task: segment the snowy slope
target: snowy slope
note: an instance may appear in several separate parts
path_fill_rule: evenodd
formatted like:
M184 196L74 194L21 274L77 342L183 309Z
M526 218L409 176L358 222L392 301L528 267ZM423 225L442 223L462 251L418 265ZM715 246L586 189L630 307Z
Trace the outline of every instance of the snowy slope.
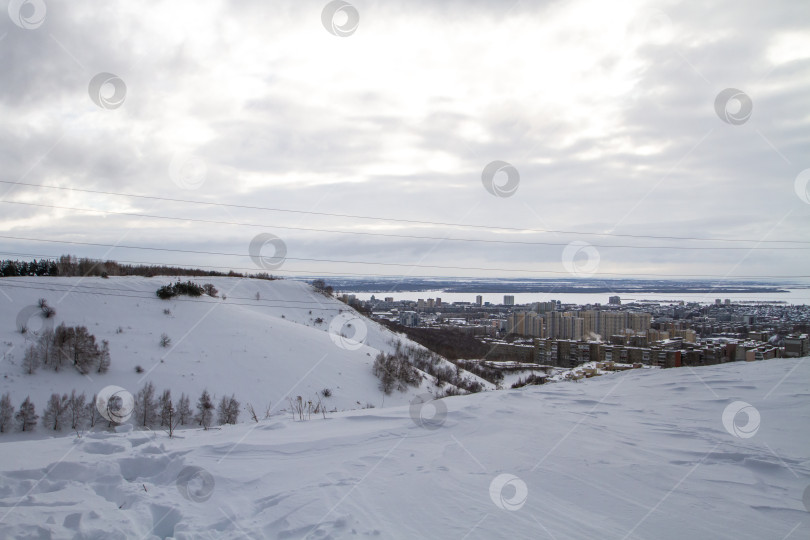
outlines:
M234 394L244 407L240 420L249 420L244 408L249 401L262 414L270 403L274 414L288 407L288 398L315 399L317 392L329 387L332 395L324 400L329 410L408 404L418 393L438 391L425 378L422 387L384 397L371 367L378 352L392 350L391 340L406 339L363 317L339 301L320 294L305 283L281 280L273 281L231 278L194 278L195 283L213 283L219 291L220 298L180 296L165 301L156 297L155 290L176 278L119 277L115 278L5 278L0 281L0 353L5 359L0 365L0 393L10 391L15 407L29 394L40 413L52 392L85 391L89 397L111 384L135 394L146 381L152 381L159 392L169 387L175 400L184 392L191 396L192 405L205 387L218 396ZM53 324L85 325L98 341L105 339L110 341L112 366L108 374L83 376L70 367L58 373L42 369L33 375L24 374L21 364L27 341L44 322L38 314L31 317L27 336L17 331L17 317L27 307L35 304L42 297L57 311ZM158 343L163 332L173 340L166 349ZM142 366L144 373L136 373L135 366Z
M4 444L0 472L0 537L73 538L394 538L757 539L807 538L810 533L810 500L802 500L810 479L810 361L787 359L686 369L632 371L581 381L443 399L418 410L406 407L345 412L303 422L282 419L209 431L189 430L173 441L158 433L130 432ZM752 415L736 414L744 401ZM419 419L439 411L431 425Z

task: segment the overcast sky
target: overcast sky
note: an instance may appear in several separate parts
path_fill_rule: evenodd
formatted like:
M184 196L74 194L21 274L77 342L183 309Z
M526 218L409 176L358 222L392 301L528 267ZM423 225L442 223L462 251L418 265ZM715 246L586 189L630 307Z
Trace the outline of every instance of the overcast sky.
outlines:
M806 0L766 2L442 1L316 1L163 2L2 0L9 14L0 13L0 181L302 211L292 213L0 184L0 235L26 238L234 254L220 255L0 239L2 251L46 255L69 253L129 261L218 266L290 275L334 273L527 277L612 276L621 274L739 276L810 274L810 190L810 101L810 4ZM714 242L597 235L593 233L743 240ZM300 259L323 259L389 263L393 265L326 263ZM261 259L247 257L252 240L265 245ZM321 214L383 217L410 221L380 221ZM457 228L413 221L476 225ZM134 214L199 220L160 219ZM774 244L777 239L807 242Z

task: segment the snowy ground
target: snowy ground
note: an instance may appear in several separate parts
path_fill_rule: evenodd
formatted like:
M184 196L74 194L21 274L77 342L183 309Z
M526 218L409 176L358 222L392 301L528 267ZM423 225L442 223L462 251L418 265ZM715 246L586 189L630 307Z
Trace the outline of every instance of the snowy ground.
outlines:
M111 384L135 393L149 380L159 392L169 387L175 400L184 392L191 396L192 406L204 388L218 396L234 394L243 406L241 422L249 419L243 407L251 402L261 415L270 406L274 415L288 407L288 399L301 395L305 402L327 387L332 396L322 399L330 411L406 404L423 392L439 392L426 377L421 387L384 396L372 371L373 360L380 351L391 352L393 339L407 340L357 313L343 303L318 293L305 283L283 280L273 281L231 278L191 278L199 284L212 282L219 291L220 298L179 296L169 300L158 299L154 292L161 286L177 280L169 277L59 278L0 278L0 393L10 392L15 408L30 394L40 415L51 393L86 392L88 398ZM25 375L21 364L25 349L44 322L37 313L28 319L29 332L24 335L17 330L18 318L43 297L57 312L51 324L83 325L100 340L109 340L113 365L108 373L83 376L69 367L57 373L41 368L35 375ZM160 347L159 340L163 332L172 339L170 347ZM21 438L22 434L0 434L0 442ZM34 437L48 436L40 427ZM142 366L144 373L136 373L135 366Z
M163 433L129 432L0 444L0 538L404 538L504 538L797 539L810 537L810 361L786 359L667 370L636 370L586 380L449 398L423 406L353 411L300 422L280 418L254 425L244 424L209 432L188 430L172 441Z

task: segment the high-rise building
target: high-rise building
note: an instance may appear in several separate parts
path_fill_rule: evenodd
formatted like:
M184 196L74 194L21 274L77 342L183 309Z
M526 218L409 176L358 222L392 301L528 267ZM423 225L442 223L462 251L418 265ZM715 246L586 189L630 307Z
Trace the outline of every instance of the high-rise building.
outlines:
M609 299L609 304L614 305L621 305L621 300L619 296L610 296Z
M480 306L483 304L483 299L482 295L477 295L476 298L476 304Z
M587 310L579 312L579 316L583 319L583 335L585 339L594 339L595 336L600 334L599 325L599 312L594 310Z
M584 336L584 320L576 315L574 312L566 312L554 311L545 314L542 316L546 324L545 333L545 337L557 339L570 339L581 340Z
M636 333L645 333L649 330L651 321L651 314L647 313L637 313L633 312L628 314L628 328L632 330Z
M605 341L609 341L611 335L623 334L627 328L627 312L605 311L599 311L599 325L600 333Z
M515 300L513 295L505 295L504 298L504 305L512 306L515 305Z
M419 316L416 312L412 311L405 311L400 314L400 324L407 326L419 326Z
M556 302L552 300L548 302L538 302L533 305L533 310L539 313L544 313L556 310Z
M541 318L535 313L531 311L518 311L509 315L507 319L507 332L524 336L541 337L543 327Z

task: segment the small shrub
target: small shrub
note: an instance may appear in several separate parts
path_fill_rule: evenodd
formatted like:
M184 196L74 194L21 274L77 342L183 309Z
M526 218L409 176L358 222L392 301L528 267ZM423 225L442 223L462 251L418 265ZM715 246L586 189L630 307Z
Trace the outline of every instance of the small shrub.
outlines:
M171 343L171 339L167 334L163 333L160 338L160 346L166 348L164 347L168 347Z
M206 294L211 297L217 297L218 293L218 291L214 286L214 285L210 283L207 283L203 285L203 289L205 293Z
M137 365L135 368L135 372L139 374L144 372L144 370L141 365Z
M321 395L325 398L328 398L332 396L332 392L331 389L327 388L325 388L321 391Z
M525 378L521 378L510 387L514 389L520 388L525 386L536 385L540 385L545 384L547 378L532 373Z
M165 300L173 297L177 295L176 291L172 285L161 286L156 292L156 295L160 298Z
M171 316L172 313L170 309L169 310L168 308L163 310L163 313L168 316Z
M185 295L194 297L198 297L202 295L204 291L203 287L190 281L183 282L177 281L176 283L160 287L156 292L157 296L162 299L168 299L178 295Z

